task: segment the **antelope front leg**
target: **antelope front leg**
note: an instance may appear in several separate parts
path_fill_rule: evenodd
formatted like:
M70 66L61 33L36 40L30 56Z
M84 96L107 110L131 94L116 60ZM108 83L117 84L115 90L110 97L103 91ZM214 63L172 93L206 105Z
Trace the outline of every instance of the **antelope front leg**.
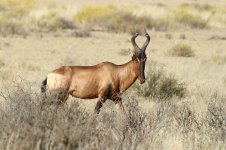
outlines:
M119 97L115 104L116 109L124 112L125 113L124 107L123 106L121 97Z
M95 110L96 113L99 114L100 110L103 105L103 104L106 100L106 99L102 97L100 98L99 99L96 105Z

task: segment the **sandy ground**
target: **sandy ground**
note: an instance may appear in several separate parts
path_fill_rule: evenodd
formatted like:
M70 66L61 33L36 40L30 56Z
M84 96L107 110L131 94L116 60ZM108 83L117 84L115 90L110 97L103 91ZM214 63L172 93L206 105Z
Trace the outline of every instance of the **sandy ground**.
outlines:
M103 32L92 32L90 37L84 38L78 38L70 36L72 31L62 31L62 32L47 34L32 34L26 37L17 36L0 38L0 60L5 64L0 68L1 74L1 81L6 82L12 80L19 80L21 78L33 83L38 90L41 81L45 78L47 73L60 66L75 65L93 65L105 61L109 61L118 64L125 63L131 59L132 51L132 46L130 41L131 35L127 34L119 34ZM147 71L152 62L162 66L166 72L175 76L178 80L187 83L191 98L196 92L213 93L215 90L221 93L225 93L225 83L226 73L225 71L226 63L221 64L217 64L211 61L212 56L222 56L226 55L225 46L226 48L226 40L218 39L211 39L212 36L223 37L226 30L221 29L217 30L200 30L178 31L158 32L153 30L149 30L151 37L151 42L147 49L148 60L147 61ZM178 57L171 57L167 55L167 50L176 44L181 42L190 45L195 51L195 57L188 58ZM95 105L95 101L86 101L84 105L92 105L92 109ZM141 45L145 39L144 37L139 37L136 42ZM167 34L171 35L173 39L167 39ZM186 36L185 40L180 38L182 34ZM144 104L143 107L148 106Z

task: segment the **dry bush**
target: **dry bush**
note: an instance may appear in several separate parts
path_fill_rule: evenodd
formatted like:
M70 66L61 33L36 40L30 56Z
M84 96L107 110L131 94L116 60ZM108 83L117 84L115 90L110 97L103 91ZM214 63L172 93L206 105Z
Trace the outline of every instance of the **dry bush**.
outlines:
M35 3L36 4L34 0L23 0L19 1L15 0L3 0L0 4L0 9L1 13L0 16L0 32L3 35L14 34L27 36L29 32L34 31L39 31L46 32L59 30L66 29L72 29L76 28L75 23L70 20L60 16L58 12L50 10L49 12L40 16L35 16L29 15L33 13L32 12L36 11L38 4L36 7Z
M117 10L116 6L112 5L107 5L102 7L94 6L90 6L83 8L78 12L76 14L74 17L75 20L80 22L83 23L95 22L95 21L97 22L98 17L102 18L103 17L107 17L116 11L117 11Z
M65 14L64 10L70 9L69 7L61 8L53 8L48 5L48 11L44 12L40 6L44 6L47 4L44 1L39 3L33 0L4 0L0 2L0 31L1 35L6 36L9 34L16 34L26 36L31 32L39 31L43 32L47 32L65 29L75 29L78 24L92 27L92 29L105 30L115 32L125 32L129 33L142 30L145 27L150 29L153 28L157 30L166 30L170 28L181 28L185 27L198 28L215 27L224 28L226 24L225 16L226 12L224 7L216 7L208 5L192 4L185 4L172 8L162 4L158 4L143 11L141 11L147 7L132 6L138 10L131 9L131 6L125 7L120 7L116 5L92 6L88 6L80 10L75 14ZM52 5L57 6L56 2L52 1ZM153 10L160 13L152 13Z
M221 65L226 64L226 55L221 55L223 56L217 55L213 56L212 56L208 59L203 62L212 62L218 65Z
M27 34L24 25L25 20L24 19L25 17L33 7L33 0L23 0L19 1L15 0L4 0L0 2L0 12L1 10L0 17L0 33L5 35L8 34L18 34L22 35Z
M184 40L185 38L186 40L186 35L184 34L180 34L179 38Z
M185 145L193 149L224 149L226 146L225 144L226 140L226 136L225 138L226 132L226 119L225 121L226 113L226 107L225 98L221 97L216 94L213 94L210 98L208 104L209 102L208 108L205 114L203 119L199 120L198 119L194 117L194 112L190 111L187 116L191 116L189 120L194 120L189 123L191 124L189 128L184 135L185 139L189 139L194 142L192 142Z
M203 18L203 16L202 14L206 12L211 11L210 16L212 13L212 9L206 5L190 4L182 4L182 5L174 9L174 13L176 20L177 21L182 24L189 26L193 28L205 28L207 27L209 18Z
M0 113L1 123L0 127L2 132L0 134L0 147L3 149L45 149L49 148L54 149L97 149L101 148L104 149L108 148L113 149L137 148L138 146L142 146L143 135L141 131L146 130L143 127L143 121L145 117L136 103L128 103L126 107L129 113L129 118L123 117L120 113L112 112L107 113L103 110L98 117L88 114L85 110L80 107L78 102L75 101L71 103L73 104L60 106L46 102L55 100L53 98L42 100L40 95L36 93L33 93L31 85L22 83L24 84L15 84L13 89L9 87L6 92L1 92L0 94L2 99L4 99L4 108L0 108ZM133 112L134 108L138 111Z
M225 36L221 36L216 34L214 35L213 35L209 38L207 39L210 40L226 40L226 37Z
M146 75L146 81L143 86L136 85L135 88L136 92L140 95L144 97L148 97L150 101L150 99L167 100L172 98L173 97L183 98L185 96L186 92L186 88L184 83L180 83L175 77L171 75L167 75L162 68L159 67L155 64L153 64L150 68L150 69Z
M119 52L119 54L123 56L127 56L131 54L131 49L121 49Z
M72 23L72 21L65 18L59 16L59 14L55 11L50 11L49 13L44 15L36 20L36 23L35 23L37 30L46 31L46 32L59 30L68 29L75 29L76 27L74 23L73 21Z
M165 36L166 39L172 40L174 38L172 34L168 33L166 33Z
M137 16L125 11L123 11L117 7L113 5L108 5L104 6L99 6L101 7L93 6L86 7L77 12L75 16L74 15L74 20L83 24L90 24L95 27L96 25L97 29L99 27L105 29L109 31L118 32L127 32L131 33L135 31L138 31L143 30L144 27L150 28L154 28L158 30L163 30L167 29L168 25L168 21L161 19L155 20L150 17L146 16Z
M120 32L130 32L133 30L138 30L145 27L151 28L155 28L157 30L166 30L170 28L187 27L200 29L201 28L213 27L217 26L218 27L225 27L226 21L225 23L225 18L222 17L225 15L225 9L216 7L206 4L203 5L199 4L188 4L186 3L181 5L174 8L170 8L164 5L158 4L155 6L150 7L150 9L159 10L159 12L163 11L166 13L158 14L153 14L147 10L143 13L142 11L138 11L138 15L133 15L137 13L128 7L123 7L123 9L115 5L95 6L90 6L83 8L76 13L74 17L74 20L83 24L90 24L94 28L101 29L99 28L105 29L109 31Z
M11 77L12 73L12 71L7 69L1 69L0 72L0 79L3 80L7 80Z
M219 98L217 94L215 95L213 95L209 102L208 109L206 117L206 121L207 121L209 127L214 128L218 128L220 130L221 138L224 139L226 138L226 122L225 118L226 114L226 106L225 99L223 98Z
M56 105L50 105L42 101L39 94L31 92L31 88L29 88L27 84L25 88L20 85L16 85L16 89L12 91L8 91L6 95L2 93L2 96L5 100L4 106L5 108L1 110L1 118L4 123L0 127L5 130L1 134L1 147L4 149L45 149L49 147L53 149L71 148L79 146L79 142L74 141L82 141L84 134L88 132L84 126L88 120L88 114L84 111L80 109L78 103L74 102L72 105L68 106L67 105L60 107Z
M195 53L191 46L186 44L180 43L178 44L177 44L170 49L169 49L167 53L172 56L185 57L194 57L195 55Z
M127 116L120 112L107 111L104 106L98 117L87 113L85 109L81 108L79 102L74 101L70 104L60 105L46 103L51 99L42 100L39 94L33 91L33 85L24 81L20 84L14 83L12 87L7 87L6 91L1 91L0 96L4 103L4 107L0 108L1 127L0 138L0 145L1 149L85 149L163 149L165 140L170 136L181 134L184 148L198 148L204 149L209 147L211 149L221 148L225 146L225 108L221 109L225 106L225 99L221 100L217 97L212 97L216 100L210 100L210 104L208 110L206 119L198 120L194 116L194 112L185 104L179 105L173 101L157 102L153 109L146 113L139 107L139 101L135 95L128 95L124 103Z
M90 31L89 29L78 29L74 31L71 33L72 38L73 37L90 37L91 36Z
M1 59L0 62L0 68L5 66L5 64Z
M182 132L183 133L187 133L194 129L197 130L200 124L199 123L195 116L194 112L192 112L190 108L186 105L184 105L178 109L178 113L175 115L175 119L177 124L177 126L179 126Z
M9 68L12 68L21 70L36 71L41 70L41 66L38 64L32 62L28 62L23 61L19 62L16 62L8 65Z

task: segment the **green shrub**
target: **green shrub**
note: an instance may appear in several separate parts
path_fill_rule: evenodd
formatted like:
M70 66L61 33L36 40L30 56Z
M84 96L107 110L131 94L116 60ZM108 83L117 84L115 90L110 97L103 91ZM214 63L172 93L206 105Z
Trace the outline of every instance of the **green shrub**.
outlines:
M192 47L186 44L180 43L178 44L177 44L170 49L168 50L168 54L172 56L187 57L194 57L195 55L194 50L191 48Z
M159 68L155 65L153 65L152 67L151 65L150 71L147 72L146 77L146 81L143 86L137 85L135 86L135 90L139 95L144 97L148 97L152 99L165 100L175 97L181 98L185 96L186 92L186 88L184 83L180 83L176 80L174 76L169 76L162 70L164 69Z

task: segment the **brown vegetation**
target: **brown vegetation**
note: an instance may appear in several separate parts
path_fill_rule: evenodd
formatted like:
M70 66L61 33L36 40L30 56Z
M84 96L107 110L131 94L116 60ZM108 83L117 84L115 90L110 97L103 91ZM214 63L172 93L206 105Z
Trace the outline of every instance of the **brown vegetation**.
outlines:
M192 47L186 44L180 43L174 46L170 49L168 50L168 54L172 56L187 57L194 57L195 55L194 50L191 48Z
M184 28L188 27L197 29L202 28L209 28L217 26L223 28L226 26L226 21L224 17L226 13L225 8L217 7L206 4L189 4L185 3L174 8L168 6L163 4L157 4L152 6L143 13L141 8L138 6L123 6L123 8L115 4L99 6L93 6L93 5L81 8L75 13L65 16L64 11L70 8L66 7L58 10L55 8L50 7L48 12L42 13L40 8L41 4L33 1L34 0L23 0L19 2L15 0L3 0L0 4L0 11L2 12L0 15L0 31L3 35L12 34L26 35L30 32L50 32L67 29L75 29L77 25L82 26L86 25L90 27L94 30L105 30L113 32L125 32L129 33L140 30L145 27L151 29L164 31L170 29ZM153 14L153 10L158 12L165 12L161 14ZM37 11L41 13L38 15Z
M140 104L136 97L128 94L125 108L128 117L114 111L104 111L95 118L80 106L79 102L73 101L72 104L59 106L53 104L51 105L41 100L39 94L32 91L29 85L25 87L21 84L17 84L13 90L11 88L4 92L1 91L1 97L4 98L5 107L0 109L1 124L0 143L1 148L6 149L44 149L48 148L55 149L97 149L101 148L120 149L147 149L151 148L156 149L160 149L165 147L164 142L171 138L179 136L182 140L180 141L189 148L213 149L217 147L222 148L225 144L225 127L226 123L224 118L226 114L224 106L226 107L225 100L217 96L210 98L208 109L203 119L196 118L194 112L185 104L180 105L176 102L157 102L155 108L147 113L142 111L138 104Z
M144 86L137 85L136 84L135 89L138 95L146 98L149 100L155 100L166 101L176 97L178 98L182 98L185 97L186 92L186 88L184 83L179 83L179 81L172 75L167 75L162 68L156 65L157 64L152 64L149 69L146 76L147 76L146 83L145 81Z

